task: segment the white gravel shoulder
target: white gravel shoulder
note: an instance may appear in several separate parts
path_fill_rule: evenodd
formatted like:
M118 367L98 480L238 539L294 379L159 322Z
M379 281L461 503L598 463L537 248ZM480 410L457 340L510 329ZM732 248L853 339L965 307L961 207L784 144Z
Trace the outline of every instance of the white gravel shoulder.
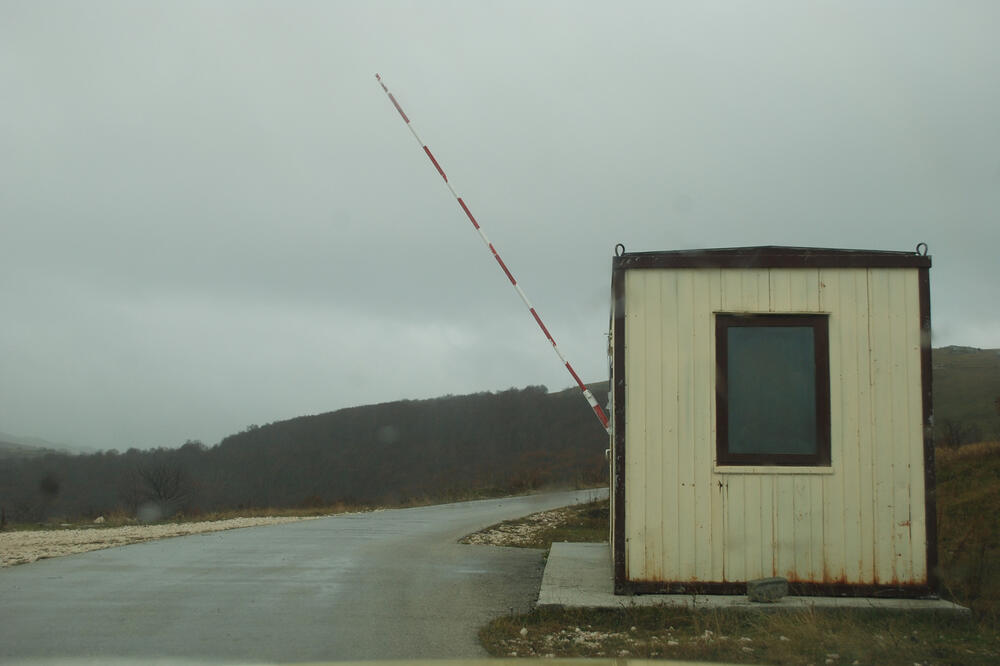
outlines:
M53 530L0 532L0 567L33 562L39 559L56 557L153 540L187 535L248 527L271 525L308 520L316 517L248 517L222 520L175 524L145 525L134 525L119 527Z
M463 537L459 543L482 545L509 546L522 546L535 540L539 533L547 529L560 526L566 522L570 513L570 506L557 509L535 513L518 520L501 523Z

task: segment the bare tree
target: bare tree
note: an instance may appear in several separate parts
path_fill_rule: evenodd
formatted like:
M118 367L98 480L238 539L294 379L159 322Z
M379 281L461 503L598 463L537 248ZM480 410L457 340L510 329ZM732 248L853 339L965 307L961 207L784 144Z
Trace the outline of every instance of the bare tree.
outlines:
M165 462L153 462L137 467L134 472L132 486L129 490L141 519L148 521L154 520L171 515L181 508L187 496L186 487L181 469L176 465Z
M946 418L941 425L938 443L943 446L951 448L956 448L978 440L980 436L980 431L978 427L968 425L955 421Z

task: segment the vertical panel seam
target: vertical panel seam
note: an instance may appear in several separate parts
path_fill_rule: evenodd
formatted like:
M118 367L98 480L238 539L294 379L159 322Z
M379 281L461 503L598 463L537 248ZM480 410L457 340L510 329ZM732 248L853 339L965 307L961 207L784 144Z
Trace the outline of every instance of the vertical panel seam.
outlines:
M867 358L868 371L869 433L870 443L868 455L871 472L869 482L872 486L872 505L870 509L872 513L872 534L866 537L870 539L872 551L872 578L874 583L879 583L879 570L877 540L878 527L876 523L878 518L878 490L876 460L875 451L877 444L874 420L875 416L873 367L872 334L872 269L868 268L866 272L867 314L866 320L867 328L867 338L866 342L868 351Z

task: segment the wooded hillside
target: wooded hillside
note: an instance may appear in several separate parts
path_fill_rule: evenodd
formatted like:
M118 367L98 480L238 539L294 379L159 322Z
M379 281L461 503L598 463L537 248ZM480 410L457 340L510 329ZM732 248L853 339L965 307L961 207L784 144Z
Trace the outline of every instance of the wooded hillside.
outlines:
M986 440L1000 440L1000 349L983 349L955 346L933 349L932 359L933 371L933 391L936 441L941 445L956 446Z
M399 504L511 493L547 486L606 483L607 469L603 454L609 440L576 388L550 394L543 386L361 406L249 428L211 447L191 441L176 449L112 451L87 455L74 455L0 444L0 505L9 521L28 522L95 516L119 510L135 515L142 506L159 506L165 513L332 504ZM947 346L933 351L935 434L938 445L957 447L977 440L1000 438L1000 351ZM591 386L600 404L606 404L608 383Z
M551 394L543 386L364 406L252 427L209 448L192 441L177 449L135 450L74 456L55 454L4 461L0 468L0 501L10 521L35 522L60 517L94 516L121 509L134 515L143 506L157 505L166 513L182 510L189 513L226 509L335 504L394 504L426 500L444 500L522 491L542 487L600 483L606 479L607 436L576 389ZM606 402L607 383L593 390L599 401Z

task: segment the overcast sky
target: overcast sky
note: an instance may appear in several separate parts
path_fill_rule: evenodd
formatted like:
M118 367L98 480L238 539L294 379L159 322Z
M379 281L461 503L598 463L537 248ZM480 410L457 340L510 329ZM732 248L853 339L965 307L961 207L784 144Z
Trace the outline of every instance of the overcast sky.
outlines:
M994 2L393 2L0 2L0 431L95 448L177 446L190 437L211 444L247 426L360 404L544 384L556 391L573 383L374 79L380 72L586 382L605 380L611 260L616 242L636 251L772 244L910 251L921 241L930 247L934 344L1000 347L1000 47L1000 3Z

